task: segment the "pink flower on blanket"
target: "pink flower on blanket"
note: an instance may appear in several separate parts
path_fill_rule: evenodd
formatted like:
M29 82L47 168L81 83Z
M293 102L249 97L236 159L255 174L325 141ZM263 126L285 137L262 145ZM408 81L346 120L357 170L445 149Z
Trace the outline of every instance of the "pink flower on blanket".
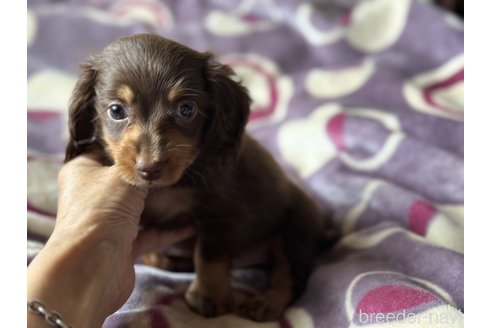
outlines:
M436 296L427 292L413 287L402 285L387 285L369 291L362 297L357 306L356 313L364 313L368 314L373 313L383 313L396 312L405 309L409 309L438 299Z
M429 223L438 211L434 206L427 202L422 200L416 200L411 206L408 211L408 225L410 230L420 235L425 236Z

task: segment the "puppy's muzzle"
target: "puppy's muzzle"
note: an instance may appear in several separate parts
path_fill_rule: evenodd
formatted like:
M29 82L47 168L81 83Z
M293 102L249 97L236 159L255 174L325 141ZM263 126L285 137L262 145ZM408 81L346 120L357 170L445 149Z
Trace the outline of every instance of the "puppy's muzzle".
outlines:
M150 181L159 179L162 175L163 174L164 164L160 162L148 162L144 160L140 159L139 158L136 162L136 168L138 173L140 177L146 180Z

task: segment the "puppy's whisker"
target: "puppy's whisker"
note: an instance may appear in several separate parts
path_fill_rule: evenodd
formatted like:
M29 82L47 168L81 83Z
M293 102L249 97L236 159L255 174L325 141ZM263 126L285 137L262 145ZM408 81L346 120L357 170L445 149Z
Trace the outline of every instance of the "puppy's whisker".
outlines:
M192 145L184 144L169 145L169 143L166 144L167 147L164 148L164 152L165 154L168 153L175 151L182 152L186 152L193 148L193 146Z
M186 144L180 144L172 145L166 144L166 146L170 146L171 148L174 147L192 147L192 145Z
M182 96L193 97L197 97L200 95L198 94L192 93L194 94L188 93L183 93L179 95Z
M105 110L98 112L100 111L96 111L96 117L94 117L92 121L94 122L98 119L102 117L103 114L108 113L106 112L110 109L108 108L104 109Z
M164 154L168 154L174 152L180 152L182 153L187 151L180 149L169 149L165 151Z
M164 150L165 153L177 150L178 151L187 151L191 148L185 147L170 147Z
M192 146L175 146L168 148L171 149L176 149L185 150L189 150L193 148Z
M165 150L172 148L171 143L172 143L171 141L167 141L162 147L162 151L163 149L165 153L167 151Z
M184 87L185 88L180 88L180 91L185 92L183 91L188 91L190 92L199 95L197 94L202 94L203 92L203 91L192 88L188 88Z

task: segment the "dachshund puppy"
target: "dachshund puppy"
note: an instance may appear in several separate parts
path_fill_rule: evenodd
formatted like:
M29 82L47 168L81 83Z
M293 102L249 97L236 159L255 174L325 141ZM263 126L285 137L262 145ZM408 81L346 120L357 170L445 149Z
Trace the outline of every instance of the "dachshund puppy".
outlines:
M321 215L314 203L293 183L287 178L270 154L258 143L244 132L249 113L250 99L245 88L231 78L233 72L229 67L216 62L210 53L200 53L170 40L151 34L140 34L116 40L98 55L91 57L82 67L82 72L73 92L69 107L70 141L66 150L65 162L86 151L96 155L103 164L117 166L123 180L137 187L148 187L150 191L142 217L142 226L172 230L192 224L196 232L193 259L196 277L185 293L186 302L193 310L208 317L234 311L245 317L258 321L276 319L302 292L314 263L315 247L322 230ZM246 252L258 246L264 246L268 251L271 272L269 286L263 293L235 304L229 281L232 262Z

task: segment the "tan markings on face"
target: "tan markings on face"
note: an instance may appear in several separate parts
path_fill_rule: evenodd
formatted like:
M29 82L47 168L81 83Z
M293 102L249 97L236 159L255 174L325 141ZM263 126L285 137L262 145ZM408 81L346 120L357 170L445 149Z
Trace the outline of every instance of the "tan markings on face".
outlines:
M127 103L129 104L133 102L135 96L133 92L129 86L124 84L117 89L116 94L116 95Z
M121 178L131 184L138 185L140 181L136 173L135 166L135 159L137 155L136 151L137 147L137 141L141 133L141 127L137 124L131 124L122 134L121 139L113 139L108 134L103 132L103 138L107 145L106 149L113 159L121 175Z
M180 133L176 132L168 132L163 138L169 141L166 148L161 151L160 155L161 159L166 163L163 175L158 181L165 185L170 185L176 182L180 179L184 172L194 161L197 155L197 150L195 145L196 141L194 139L187 137Z
M168 100L171 102L175 102L179 96L182 91L182 89L183 79L179 79L170 89L168 95Z
M127 127L119 139L113 139L108 133L103 133L103 137L107 145L106 149L114 160L120 172L122 179L133 185L147 185L150 187L160 187L172 185L180 179L185 171L193 162L197 156L196 141L192 138L187 137L176 131L169 131L158 139L168 140L167 144L163 146L156 143L145 144L141 149L140 153L137 153L138 143L142 141L142 127L138 124L134 123ZM150 162L162 162L164 166L162 176L156 180L148 181L140 177L136 168L136 162L137 158L143 158ZM149 139L155 139L151 135Z

